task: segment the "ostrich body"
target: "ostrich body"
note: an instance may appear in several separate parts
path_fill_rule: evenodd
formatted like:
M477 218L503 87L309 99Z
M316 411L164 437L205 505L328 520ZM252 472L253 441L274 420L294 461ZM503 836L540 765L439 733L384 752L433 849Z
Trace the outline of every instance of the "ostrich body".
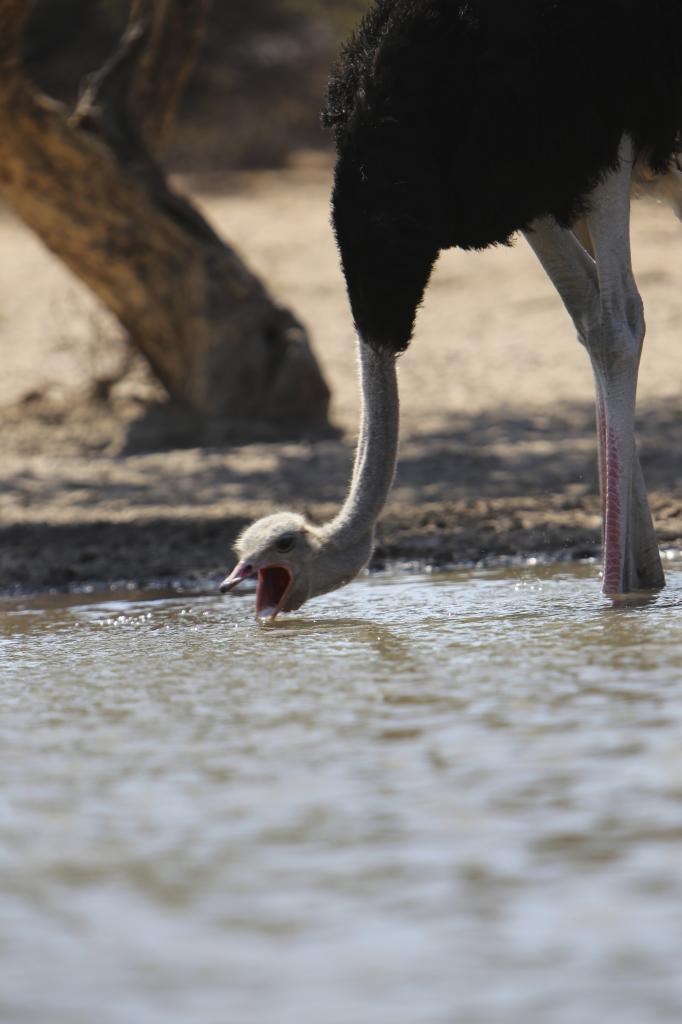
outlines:
M644 333L642 305L632 272L629 241L630 194L635 189L656 191L680 206L682 176L676 164L682 118L682 2L676 0L382 0L378 1L344 50L331 78L325 120L334 129L338 156L332 201L333 221L358 338L362 399L361 426L349 495L336 518L320 528L291 513L277 513L253 524L237 540L238 565L221 586L225 592L249 575L258 574L257 614L270 619L350 580L370 559L375 523L391 486L397 450L398 408L395 361L411 340L415 317L439 251L448 248L479 249L508 242L522 231L564 302L592 364L596 389L600 484L603 511L604 593L614 595L662 587L664 579L634 438L635 393Z

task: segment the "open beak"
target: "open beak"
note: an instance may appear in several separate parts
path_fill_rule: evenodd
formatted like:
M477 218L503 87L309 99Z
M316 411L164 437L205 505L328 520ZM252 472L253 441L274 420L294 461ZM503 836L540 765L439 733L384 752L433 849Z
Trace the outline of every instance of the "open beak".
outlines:
M233 570L222 582L219 587L220 593L224 594L229 592L243 580L253 575L256 571L254 566L248 562L242 561L237 564Z
M293 574L287 565L269 565L259 568L256 601L256 615L259 620L273 622L285 603L293 584Z
M250 562L242 561L237 564L233 570L222 582L219 589L222 594L228 593L244 580L257 574L256 615L260 621L273 621L282 609L293 585L293 574L288 566L282 565L268 565L258 567Z

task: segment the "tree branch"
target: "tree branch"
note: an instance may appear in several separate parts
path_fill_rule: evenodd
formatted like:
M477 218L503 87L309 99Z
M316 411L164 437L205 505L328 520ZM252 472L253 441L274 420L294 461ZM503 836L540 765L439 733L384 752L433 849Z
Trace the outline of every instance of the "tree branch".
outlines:
M148 162L148 153L141 136L132 97L135 80L139 73L139 63L149 41L150 29L148 22L131 20L115 52L101 68L87 76L71 120L73 126L99 135L113 150L124 165L131 165Z
M162 149L172 127L174 117L196 59L203 37L211 0L132 0L130 21L146 20L150 27L149 45L142 55L135 92L135 105L141 113L144 137L155 153Z
M100 69L89 76L74 113L75 122L99 131L106 136L124 126L135 126L136 138L120 138L123 151L128 146L134 151L144 141L145 149L157 154L163 147L172 126L177 107L193 68L207 18L210 0L132 0L127 28L117 51Z
M189 55L195 52L198 28L207 0L133 0L132 18L119 51L91 80L73 118L63 106L42 95L23 75L18 57L26 11L26 0L0 0L0 21L4 50L13 59L6 63L0 90L0 192L41 239L91 288L120 321L172 396L199 416L325 424L329 394L301 325L286 311L280 309L234 251L226 246L190 202L170 189L160 168L149 155L133 112L138 67L152 50L154 31L166 56L150 59L143 77L149 90L165 72L170 53L185 54L185 68L162 93L153 131L162 132L179 94L178 82L189 73ZM140 14L152 6L155 20L166 10L170 22L153 21L141 26ZM173 28L190 32L188 39L173 41Z

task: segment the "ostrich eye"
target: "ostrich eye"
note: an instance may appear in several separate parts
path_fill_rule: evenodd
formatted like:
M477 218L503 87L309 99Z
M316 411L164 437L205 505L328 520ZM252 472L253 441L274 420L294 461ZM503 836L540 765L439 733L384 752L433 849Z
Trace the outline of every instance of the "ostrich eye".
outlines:
M284 553L290 551L294 546L296 542L296 537L289 535L282 537L275 542L276 551Z

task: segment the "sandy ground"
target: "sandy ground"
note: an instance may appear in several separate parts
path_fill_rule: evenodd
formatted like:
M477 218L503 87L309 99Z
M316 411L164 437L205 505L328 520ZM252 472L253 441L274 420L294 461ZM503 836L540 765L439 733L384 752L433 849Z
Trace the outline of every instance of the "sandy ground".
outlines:
M331 165L321 157L300 157L290 169L217 181L184 182L211 221L267 281L273 293L307 323L333 394L332 417L343 433L338 439L190 449L144 450L149 424L146 405L160 395L141 364L135 363L107 404L88 399L93 378L115 373L127 353L118 331L79 285L7 211L0 211L0 335L4 367L0 382L0 589L56 587L83 583L216 576L231 564L230 546L237 530L252 517L288 505L322 518L343 498L350 465L358 405L351 325L328 217ZM591 374L568 317L522 239L514 247L474 255L450 251L442 256L428 293L412 347L401 360L402 430L401 460L394 490L380 525L375 565L396 558L444 564L522 553L585 555L596 553L599 533ZM682 507L679 326L682 319L682 230L669 210L644 202L635 204L633 230L635 267L647 310L648 334L640 381L640 448L662 545L676 545L682 535Z

